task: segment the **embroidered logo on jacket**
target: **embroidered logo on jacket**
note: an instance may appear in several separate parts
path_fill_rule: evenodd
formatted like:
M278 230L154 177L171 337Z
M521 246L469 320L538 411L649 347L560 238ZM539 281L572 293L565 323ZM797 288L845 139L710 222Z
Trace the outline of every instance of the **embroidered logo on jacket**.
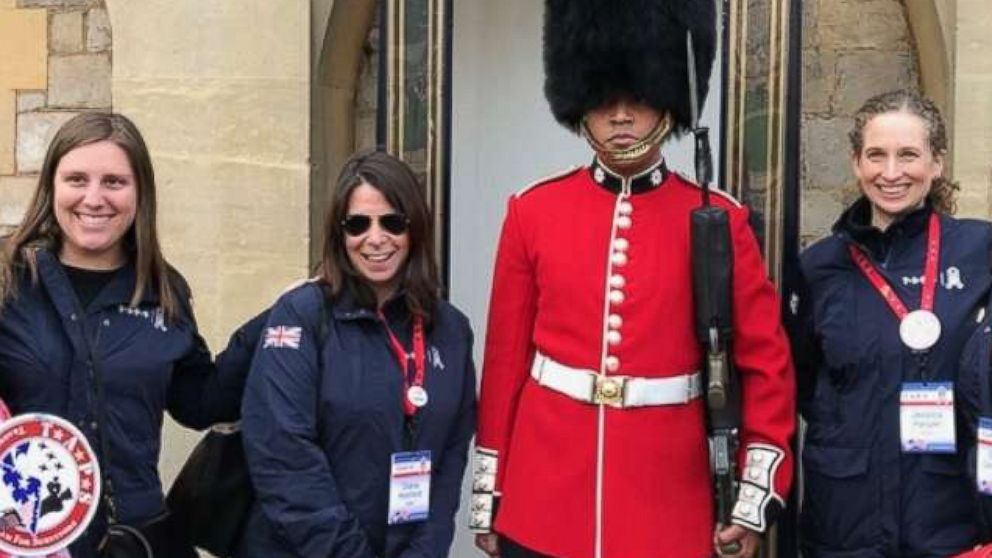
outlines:
M154 329L165 332L169 331L165 321L164 313L160 307L154 307L150 309L143 309L121 304L118 307L118 313L135 317L147 320L151 323Z
M446 369L443 361L442 361L440 352L436 346L431 345L427 353L429 361L432 367L442 370Z
M287 326L275 326L266 328L263 343L263 349L268 348L284 348L299 349L302 335L302 327L297 326L293 327Z
M939 274L939 284L947 290L963 290L965 285L962 279L961 272L959 268L955 266L951 266ZM924 276L903 276L901 279L903 285L921 285L926 282Z
M790 311L793 316L798 316L800 305L800 298L798 294L792 293L789 300L789 307Z

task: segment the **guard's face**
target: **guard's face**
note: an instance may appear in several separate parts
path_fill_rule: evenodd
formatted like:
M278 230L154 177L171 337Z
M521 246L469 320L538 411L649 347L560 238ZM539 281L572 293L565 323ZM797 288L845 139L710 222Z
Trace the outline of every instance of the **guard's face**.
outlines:
M405 216L399 215L378 189L365 182L352 191L345 220L345 248L351 264L372 288L380 305L395 293L401 279L401 272L409 256L410 239Z
M597 143L609 150L620 150L628 148L649 135L660 121L662 114L653 107L627 96L620 96L586 113L585 123L587 131ZM661 154L656 150L650 150L650 160L635 162L644 167L655 162Z
M56 167L54 179L54 214L62 234L62 246L59 256L61 261L71 266L89 269L113 269L123 264L125 259L123 244L125 235L134 222L137 206L137 186L130 162L124 150L112 141L102 141L75 148L64 155Z
M863 150L852 157L853 169L861 190L872 205L872 223L883 230L898 218L922 206L930 190L933 180L941 175L943 168L943 156L932 153L927 140L927 126L923 119L911 113L900 111L880 114L870 119L865 125L863 131Z

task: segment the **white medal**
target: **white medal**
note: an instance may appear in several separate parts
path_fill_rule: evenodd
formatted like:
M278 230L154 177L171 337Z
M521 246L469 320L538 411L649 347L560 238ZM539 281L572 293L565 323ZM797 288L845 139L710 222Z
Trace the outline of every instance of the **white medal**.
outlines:
M409 402L415 407L420 408L427 404L428 400L428 395L425 389L421 386L417 385L412 385L407 391L406 395Z
M940 337L941 333L941 325L939 319L933 312L926 310L916 310L907 314L901 321L899 327L899 332L902 342L912 350L921 351L927 350L934 346Z

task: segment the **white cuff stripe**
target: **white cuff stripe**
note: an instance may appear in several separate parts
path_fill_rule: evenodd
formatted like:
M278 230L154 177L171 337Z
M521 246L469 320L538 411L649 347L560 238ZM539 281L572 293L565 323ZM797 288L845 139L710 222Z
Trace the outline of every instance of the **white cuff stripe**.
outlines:
M732 513L733 522L763 533L767 528L767 508L773 499L784 505L782 498L775 493L774 487L777 470L786 457L784 451L768 444L749 444L747 452L747 458L737 502Z
M475 451L475 460L473 474L472 496L469 521L469 529L474 532L490 532L492 525L496 474L498 467L498 452L484 447L477 447Z

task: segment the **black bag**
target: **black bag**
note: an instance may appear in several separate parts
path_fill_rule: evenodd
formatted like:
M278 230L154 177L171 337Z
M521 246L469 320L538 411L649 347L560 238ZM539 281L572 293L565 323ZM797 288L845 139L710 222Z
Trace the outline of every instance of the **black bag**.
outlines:
M178 527L193 544L221 558L232 555L239 540L253 502L254 494L241 443L241 435L236 425L215 425L193 450L170 489L167 499L168 506Z
M149 541L138 529L122 524L114 524L109 527L105 537L98 547L99 558L154 558L154 552Z
M191 543L221 558L231 557L236 550L254 501L254 492L244 454L239 424L218 424L213 427L196 446L174 482L167 497L167 503L176 524ZM264 326L270 310L266 310L234 334L239 342L252 347L257 347ZM317 336L323 347L328 335L327 321L330 311L330 298L322 285L314 284L320 291L322 301L317 329ZM234 365L249 369L250 360ZM320 349L318 351L318 369L323 368Z
M236 424L217 424L199 441L182 467L167 496L167 504L178 527L193 544L221 558L233 555L252 506L254 495L243 451L240 431ZM228 355L227 365L247 373L268 316L268 309L237 330L230 341L238 349Z
M98 555L103 558L196 558L197 554L171 513L167 512L137 527L120 523L111 523L98 547Z

